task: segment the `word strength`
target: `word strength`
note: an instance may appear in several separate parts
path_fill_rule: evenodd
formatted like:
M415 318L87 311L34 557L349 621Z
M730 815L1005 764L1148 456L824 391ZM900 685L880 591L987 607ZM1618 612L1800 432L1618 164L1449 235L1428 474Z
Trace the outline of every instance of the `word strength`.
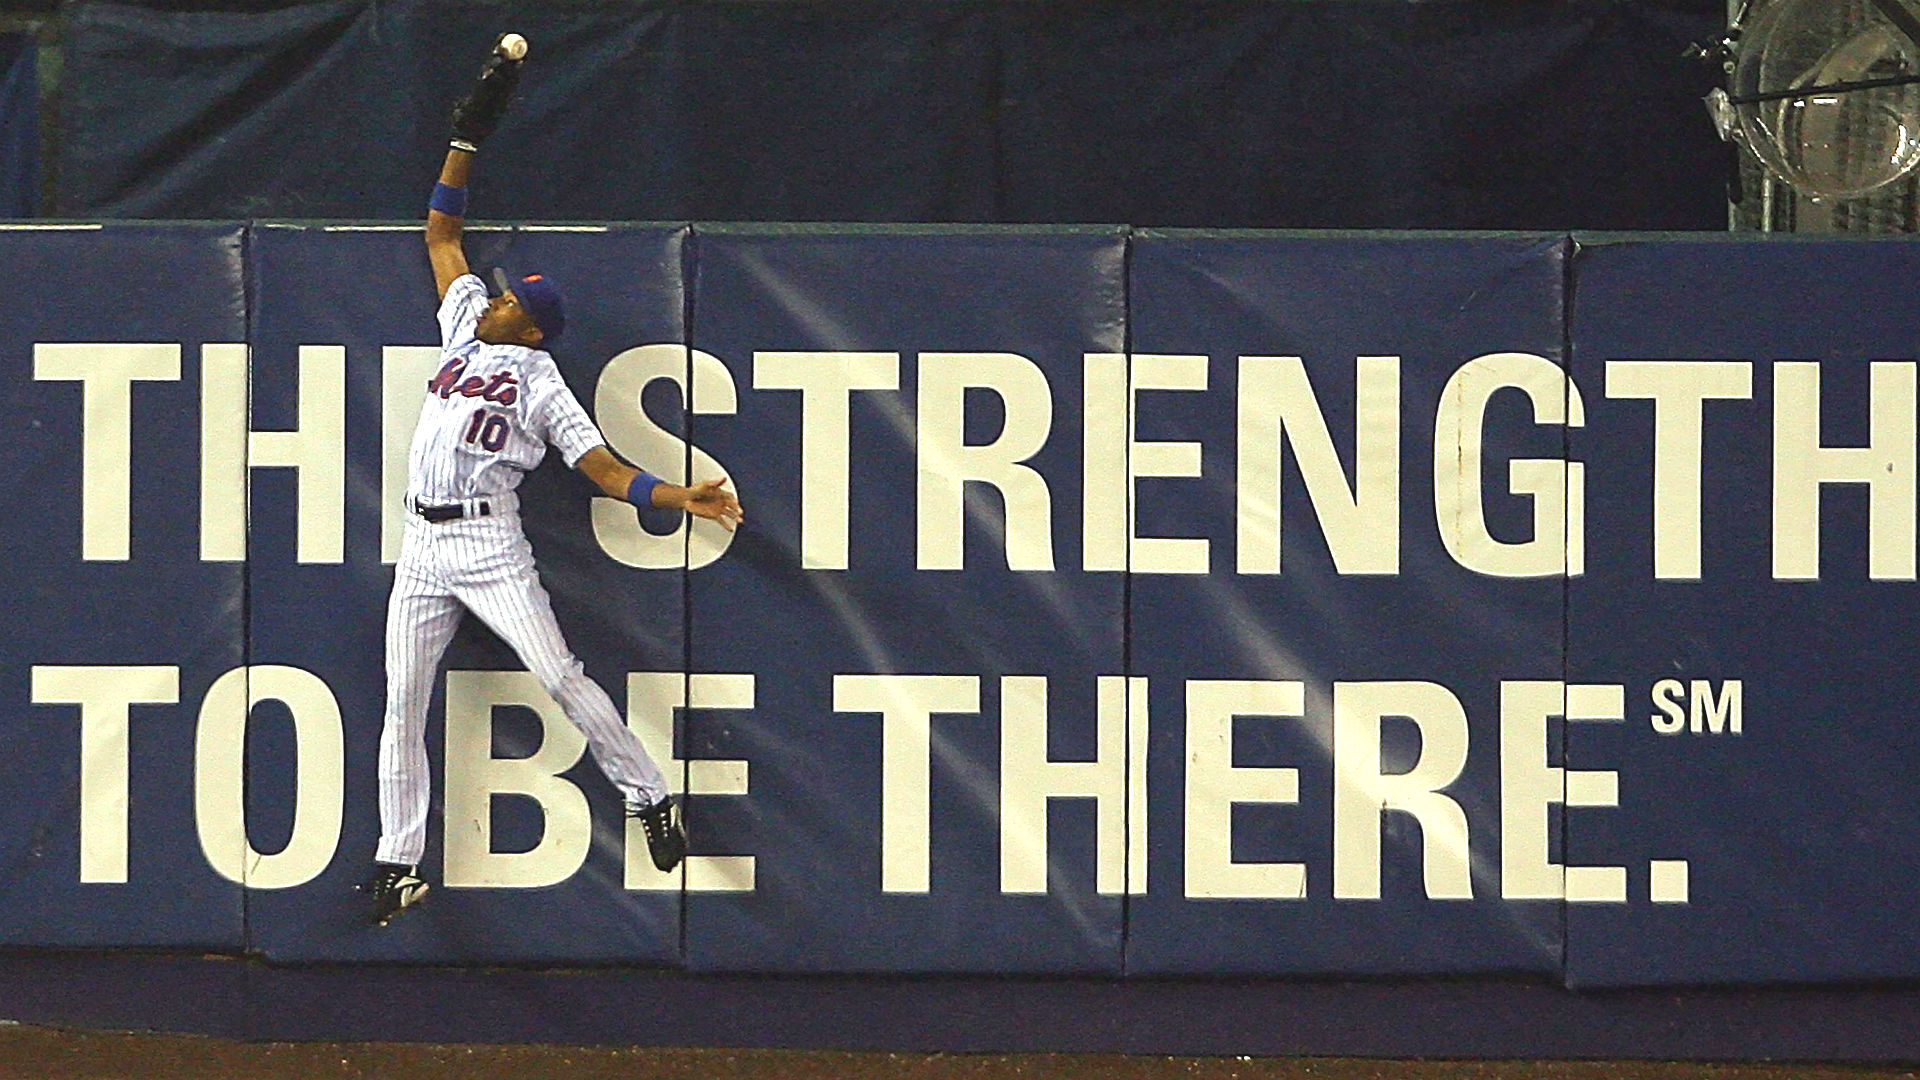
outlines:
M1608 360L1602 388L1578 387L1552 359L1524 352L1494 352L1460 362L1435 400L1407 400L1399 356L1359 356L1336 378L1348 400L1330 400L1297 356L1237 356L1232 386L1210 387L1207 355L1085 354L1074 386L1058 387L1035 361L1015 353L753 352L745 382L721 359L672 343L625 350L603 364L591 396L598 422L617 451L672 480L732 474L725 464L647 417L640 396L657 380L677 385L683 407L697 417L757 412L753 467L798 462L797 491L755 492L757 506L792 506L787 521L759 517L754 528L792 535L802 569L845 570L862 531L852 529L852 492L867 489L889 455L912 467L886 531L912 533L914 569L948 571L999 564L1018 572L1056 572L1069 549L1083 572L1283 574L1283 518L1316 528L1337 574L1398 575L1415 519L1462 569L1496 578L1581 575L1586 561L1586 464L1565 456L1566 431L1585 426L1589 394L1636 403L1636 431L1651 426L1650 467L1643 465L1653 578L1698 580L1713 521L1703 521L1703 492L1715 455L1770 454L1771 490L1750 500L1771 518L1772 577L1788 581L1820 577L1822 492L1840 484L1866 488L1866 570L1870 580L1916 579L1916 363L1873 361L1868 385L1823 406L1820 362L1772 362L1771 406L1755 405L1756 363L1734 360ZM379 439L355 438L381 461L348 462L345 346L299 346L296 429L249 429L250 357L243 344L204 344L199 351L201 559L243 560L251 470L297 469L297 508L253 507L255 514L297 514L297 561L344 562L347 473L379 474L382 558L398 552L406 447L438 353L432 346L383 347ZM177 408L185 402L141 406L142 385L183 381L181 344L36 343L34 379L78 384L79 394L55 422L70 424L83 471L77 519L83 560L127 560L133 540L128 449L138 435L143 408ZM656 536L626 505L600 498L593 507L593 531L608 558L642 568L701 567L720 557L732 539L719 527ZM1708 439L1710 411L1770 409L1771 448L1755 450L1752 437ZM1179 421L1181 395L1232 394L1232 425ZM1821 435L1823 408L1867 435L1860 445L1829 445ZM1207 537L1193 510L1216 500L1230 505L1231 528ZM998 550L966 553L968 516L981 520ZM1431 432L1430 446L1403 441L1404 428ZM1518 444L1537 449L1503 458L1490 448ZM1282 504L1290 482L1308 505ZM144 460L187 464L193 459L169 453ZM727 422L701 421L724 440Z

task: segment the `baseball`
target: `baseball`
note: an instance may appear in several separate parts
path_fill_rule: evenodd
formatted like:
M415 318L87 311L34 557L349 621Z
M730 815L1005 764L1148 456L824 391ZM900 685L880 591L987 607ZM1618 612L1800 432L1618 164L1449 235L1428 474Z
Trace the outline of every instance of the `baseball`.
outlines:
M507 59L517 61L523 59L527 51L528 43L524 37L516 33L509 33L504 35L499 44L498 49Z

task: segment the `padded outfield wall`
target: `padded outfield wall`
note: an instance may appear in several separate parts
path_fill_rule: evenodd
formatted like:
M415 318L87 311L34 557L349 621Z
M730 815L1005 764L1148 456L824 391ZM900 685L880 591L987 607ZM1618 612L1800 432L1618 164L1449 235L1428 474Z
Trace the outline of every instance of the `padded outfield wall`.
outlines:
M546 270L569 290L571 328L556 360L617 451L670 479L730 476L749 514L740 533L640 518L550 460L523 484L525 524L570 642L686 792L694 855L670 878L655 874L573 731L494 637L470 621L453 645L433 708L433 900L385 930L364 927L354 894L375 842L382 629L413 410L435 360L431 280L415 227L215 223L0 228L11 301L0 315L13 608L0 664L0 940L15 947L197 950L295 961L657 965L704 973L1538 977L1579 988L1913 980L1920 970L1911 918L1915 833L1916 319L1907 294L1920 252L1911 242L1495 234L1186 233L1103 228L476 226L468 236L474 265Z

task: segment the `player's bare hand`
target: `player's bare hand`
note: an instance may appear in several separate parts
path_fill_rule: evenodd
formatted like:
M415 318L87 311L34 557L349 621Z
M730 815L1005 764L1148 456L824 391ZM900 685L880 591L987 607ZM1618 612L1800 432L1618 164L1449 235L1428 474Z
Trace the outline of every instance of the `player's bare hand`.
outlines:
M681 508L691 515L718 522L729 531L735 530L744 518L744 513L734 493L724 487L725 477L700 482L680 490Z

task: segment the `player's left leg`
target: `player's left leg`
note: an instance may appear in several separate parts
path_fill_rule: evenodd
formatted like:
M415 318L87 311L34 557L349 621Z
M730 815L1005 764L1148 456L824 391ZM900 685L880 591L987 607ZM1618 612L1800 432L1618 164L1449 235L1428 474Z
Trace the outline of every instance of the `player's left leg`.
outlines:
M585 735L595 762L623 796L629 814L643 822L653 861L662 870L671 869L685 853L685 836L676 819L667 781L661 770L623 720L606 691L585 674L583 665L568 647L553 615L550 600L539 580L525 539L515 536L514 557L455 587L460 600L500 636L515 652L569 718Z
M422 534L410 529L388 603L385 659L387 700L378 755L378 787L381 830L372 875L361 887L371 901L371 921L382 926L402 911L420 902L430 887L416 872L425 847L430 799L431 777L425 743L427 712L438 662L462 616L462 607L422 561Z
M386 619L386 704L378 757L378 796L382 834L374 857L379 862L410 867L418 864L424 852L431 793L431 776L426 748L427 713L438 664L460 620L463 608L451 594L433 585L428 577L403 564L397 571Z

